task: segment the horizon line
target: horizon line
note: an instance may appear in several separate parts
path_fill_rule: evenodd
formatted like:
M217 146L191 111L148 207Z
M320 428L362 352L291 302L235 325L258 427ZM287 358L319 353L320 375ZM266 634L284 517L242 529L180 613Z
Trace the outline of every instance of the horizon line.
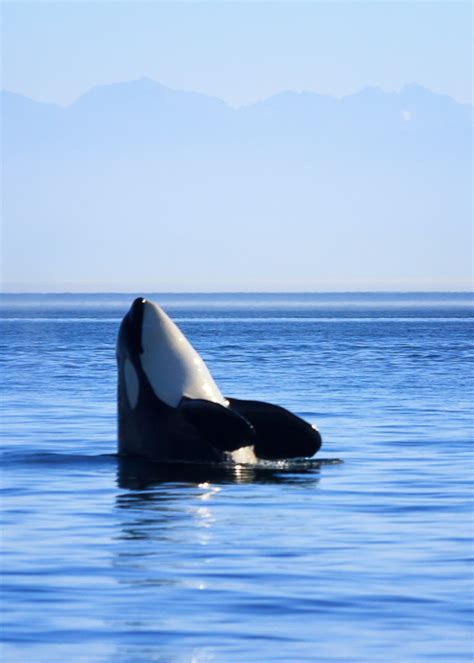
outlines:
M429 290L331 290L266 290L258 291L238 290L214 291L210 290L202 291L191 291L181 290L177 291L169 290L151 290L147 289L139 290L124 290L64 291L0 291L0 297L7 295L31 296L96 295L133 295L141 292L146 294L173 295L324 295L379 294L383 295L398 294L428 295L441 294L445 295L454 294L467 294L474 295L474 286L469 289Z

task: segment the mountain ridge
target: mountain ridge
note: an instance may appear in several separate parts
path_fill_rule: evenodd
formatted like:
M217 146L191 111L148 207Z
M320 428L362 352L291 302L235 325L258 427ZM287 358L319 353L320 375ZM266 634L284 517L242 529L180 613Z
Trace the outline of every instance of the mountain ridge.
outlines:
M2 117L5 156L40 149L78 151L86 149L101 152L154 151L158 148L173 149L195 145L208 146L226 145L232 150L242 150L246 144L265 146L271 150L282 144L305 151L315 144L336 151L365 149L373 153L383 148L387 154L403 149L417 149L417 143L429 150L465 153L466 139L472 130L473 107L460 104L446 95L440 95L415 84L406 85L398 92L388 92L376 87L368 87L340 99L319 93L284 91L254 104L235 109L216 97L180 90L174 90L148 78L94 87L68 106L63 107L53 103L38 102L9 91L2 92Z
M169 87L149 77L145 77L118 82L94 85L79 95L73 102L65 105L50 101L39 101L25 94L1 88L0 93L22 98L36 104L56 107L62 109L68 109L75 105L82 99L98 91L109 90L115 88L136 87L140 85L154 91L162 91L167 93L186 94L203 97L217 101L236 112L256 106L283 95L289 95L297 97L313 97L329 99L339 102L363 95L375 93L380 96L391 97L402 96L408 91L414 91L427 93L431 96L449 100L454 104L467 108L474 108L473 104L458 101L448 94L436 92L425 86L413 82L404 84L399 90L386 90L378 86L369 85L340 97L311 90L296 90L288 89L282 90L260 100L239 106L232 106L217 96L201 92Z

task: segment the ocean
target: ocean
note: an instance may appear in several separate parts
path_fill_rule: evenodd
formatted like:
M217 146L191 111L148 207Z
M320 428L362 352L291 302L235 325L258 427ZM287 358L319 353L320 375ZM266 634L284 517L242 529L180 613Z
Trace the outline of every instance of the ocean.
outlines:
M467 293L395 294L265 294L148 295L170 314L205 360L225 396L260 399L283 405L318 426L323 438L323 449L310 461L268 463L252 467L166 466L120 460L116 452L116 386L115 341L119 323L135 295L3 295L1 306L2 445L1 449L2 661L45 663L239 662L244 661L436 662L473 661L473 418L474 388L473 296Z

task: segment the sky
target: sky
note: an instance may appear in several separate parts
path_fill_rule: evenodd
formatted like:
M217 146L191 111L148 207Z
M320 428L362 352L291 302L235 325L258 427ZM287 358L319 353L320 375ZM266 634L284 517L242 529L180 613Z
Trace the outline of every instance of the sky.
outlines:
M92 86L148 76L170 87L201 92L216 96L235 106L248 104L285 89L316 91L341 97L371 85L397 90L405 84L415 82L464 102L471 102L471 8L469 3L450 2L305 2L195 3L172 2L18 2L3 2L3 48L2 87L38 100L69 104Z
M272 145L265 156L254 153L236 167L221 153L223 175L212 176L214 154L191 152L189 164L182 153L143 159L124 155L118 163L103 149L79 157L75 151L2 160L4 175L2 289L19 291L368 290L452 290L469 288L470 163L438 155L431 160L429 145L421 145L412 153L420 156L420 164L408 154L392 163L381 154L375 159L360 149L353 164L344 164L344 145L325 162L296 163L295 169L272 173ZM263 100L284 90L309 91L341 98L373 85L391 92L413 82L464 104L472 103L472 12L470 3L450 2L207 2L21 2L7 0L2 3L2 88L38 100L68 106L93 87L148 77L170 88L213 95L237 108ZM129 242L134 230L142 232L139 242ZM401 122L411 118L411 111L401 109ZM205 168L190 166L205 160Z

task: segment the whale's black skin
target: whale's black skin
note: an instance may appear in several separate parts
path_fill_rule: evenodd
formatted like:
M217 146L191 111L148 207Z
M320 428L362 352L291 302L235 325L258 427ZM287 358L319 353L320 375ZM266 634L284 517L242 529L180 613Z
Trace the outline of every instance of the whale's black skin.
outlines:
M255 453L258 458L272 460L284 458L309 457L313 455L320 449L322 442L319 432L310 424L282 407L264 402L228 398L230 408L241 415L254 426L256 433L256 439L254 447Z
M244 459L273 459L312 456L321 447L321 436L313 426L281 407L261 402L222 397L213 382L215 402L202 397L191 397L179 391L179 382L173 396L177 402L167 402L157 395L149 369L147 375L143 340L144 316L156 311L169 322L166 314L153 304L137 297L121 323L117 343L118 385L118 454L143 457L155 461L219 462L232 460L233 453L244 449ZM156 346L167 360L167 338L156 337ZM170 401L166 381L175 379L167 368L164 393ZM194 363L203 362L185 340ZM173 334L180 334L179 330L173 325ZM134 384L130 388L130 375Z

